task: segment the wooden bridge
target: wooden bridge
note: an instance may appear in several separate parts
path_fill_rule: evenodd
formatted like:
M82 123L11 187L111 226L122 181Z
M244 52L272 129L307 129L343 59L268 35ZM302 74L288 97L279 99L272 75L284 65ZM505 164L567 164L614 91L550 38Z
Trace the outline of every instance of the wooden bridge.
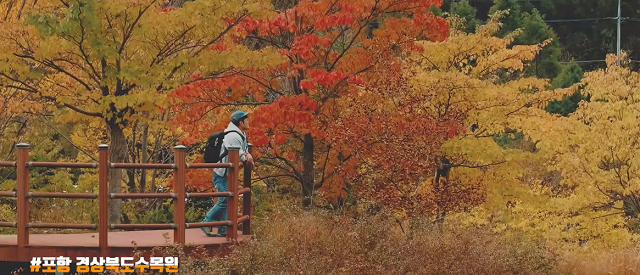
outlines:
M0 197L11 197L17 200L17 218L16 222L0 221L0 227L17 227L17 235L0 235L0 261L28 262L33 257L56 257L61 256L74 257L118 257L133 256L134 247L146 257L153 248L178 244L188 246L185 250L193 249L193 246L201 246L210 251L225 251L228 244L240 242L251 235L251 169L244 169L243 187L239 188L239 171L243 165L239 160L239 148L229 148L229 163L186 163L186 147L182 145L174 146L174 163L167 164L145 163L109 163L109 145L99 145L99 163L29 162L29 144L21 143L17 145L17 161L0 161L0 167L16 167L16 191L0 191ZM41 223L33 223L29 221L29 198L97 199L99 207L98 224ZM29 192L29 169L33 167L98 169L99 181L98 193ZM173 198L174 223L160 224L109 224L108 219L109 214L108 209L110 199L126 199ZM109 169L172 169L174 180L173 193L109 193L108 180ZM187 169L210 169L213 168L229 168L228 185L229 192L209 192L187 193L185 187ZM227 197L227 221L187 223L185 217L186 199L191 198L212 198L214 197ZM71 234L29 234L29 228L87 229L98 231L95 233ZM215 226L230 226L226 237L208 237L199 228ZM242 213L238 214L238 203L241 196L243 202ZM110 229L123 229L123 232L110 232ZM168 241L162 236L170 232ZM242 224L242 231L237 230L239 224ZM140 229L143 231L125 231Z

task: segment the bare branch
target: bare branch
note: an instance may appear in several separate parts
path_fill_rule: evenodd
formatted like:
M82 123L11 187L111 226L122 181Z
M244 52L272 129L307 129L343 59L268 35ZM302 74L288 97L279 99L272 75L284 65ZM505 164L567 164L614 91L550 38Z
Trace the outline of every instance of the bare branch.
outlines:
M140 11L139 11L137 16L129 27L129 28L124 30L123 35L123 40L121 45L118 51L119 54L121 54L125 47L127 42L130 38L133 32L133 30L138 23L141 18L146 12L157 0L153 0L145 7Z
M43 120L44 116L39 115L41 116L38 116L38 119L57 133L73 146L75 148L82 152L86 155L88 156L94 161L98 162L98 159L93 155L80 147L73 143L73 141L63 134L56 128L44 119Z
M484 168L488 167L502 164L506 162L507 161L500 161L498 162L494 162L489 164L477 165L467 165L462 163L453 165L450 167L456 167L475 168Z
M22 58L26 59L30 59L38 63L55 70L64 74L70 77L83 86L89 91L92 91L91 87L83 81L76 76L55 64L56 63L52 60L45 60L41 61L30 55L25 55L15 54L15 53L12 55Z
M56 102L56 99L54 97L46 96L43 95L36 89L27 85L27 84L20 81L17 81L3 73L0 73L0 74L21 84L27 86L27 88L17 86L13 85L7 85L6 87L14 88L33 93L38 94L39 96L52 102ZM67 107L79 113L84 115L98 117L102 117L101 113L85 111L67 103L64 103L63 106Z

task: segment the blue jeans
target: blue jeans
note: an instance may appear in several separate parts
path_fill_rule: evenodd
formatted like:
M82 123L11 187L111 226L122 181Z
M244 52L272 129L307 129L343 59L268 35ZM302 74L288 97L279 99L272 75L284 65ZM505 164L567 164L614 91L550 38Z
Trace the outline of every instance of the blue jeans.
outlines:
M227 221L227 197L218 197L217 203L209 210L205 217L204 222L221 221ZM228 178L222 177L215 173L214 174L212 179L216 189L216 192L228 192ZM225 234L228 226L218 226L218 234Z

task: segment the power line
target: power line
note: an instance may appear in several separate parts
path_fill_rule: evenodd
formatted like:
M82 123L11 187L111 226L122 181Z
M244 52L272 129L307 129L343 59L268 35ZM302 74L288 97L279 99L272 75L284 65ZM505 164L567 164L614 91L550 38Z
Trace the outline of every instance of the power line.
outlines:
M617 37L616 46L616 55L618 56L618 60L616 61L616 65L620 67L620 60L619 60L621 49L621 23L623 19L621 15L621 0L618 0L617 5L617 17L590 18L576 19L562 19L548 20L544 20L545 23L566 22L582 22L591 21L612 20L616 20L617 30L616 39ZM586 61L575 61L581 63L602 62L604 60L590 60ZM624 20L639 21L640 20L636 19L624 18Z
M606 60L602 59L604 60L591 60L575 61L562 61L559 63L569 63L573 62L580 63L590 63L601 62L605 62Z
M617 17L605 17L601 18L593 18L573 19L559 19L545 20L543 21L549 23L564 22L578 22L593 21L597 21L610 20L617 19Z
M621 0L618 0L617 19L617 59L616 63L619 68L620 65L620 60L621 40Z
M615 17L602 17L600 18L589 18L569 19L555 19L543 20L544 22L551 23L573 22L578 22L595 21L616 20L619 18ZM623 21L627 21L640 22L640 18L621 17L620 20Z
M578 63L592 63L601 62L605 62L607 61L603 59L601 60L586 60L578 61L580 60L568 61L559 61L559 63L569 63L573 62ZM640 60L626 60L629 62L640 63Z
M610 20L616 20L617 30L616 52L617 56L620 56L621 48L621 21L629 21L640 22L640 18L621 17L621 0L618 0L617 11L617 17L584 18L574 19L556 19L542 20L546 23L553 23L576 22L601 21ZM572 61L560 61L560 63L569 63L573 62L580 63L584 63L607 62L603 59L598 60L594 60ZM628 60L631 62L640 63L640 61L634 60ZM620 64L620 60L616 60L617 66L621 65ZM541 0L528 0L538 2ZM521 0L515 0L518 1L523 1Z

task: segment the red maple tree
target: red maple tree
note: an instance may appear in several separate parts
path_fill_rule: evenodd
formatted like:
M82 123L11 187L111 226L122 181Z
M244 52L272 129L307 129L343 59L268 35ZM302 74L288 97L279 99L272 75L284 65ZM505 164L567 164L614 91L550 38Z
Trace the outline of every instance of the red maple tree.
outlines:
M434 142L429 148L435 148L445 128L445 124L405 113L382 111L372 117L367 115L389 96L381 93L366 103L372 106L353 106L348 103L364 104L356 99L361 92L371 88L378 89L385 79L398 79L401 74L400 59L404 53L418 49L415 42L421 40L444 40L448 33L447 21L432 14L431 9L442 5L442 0L305 0L280 8L272 17L257 20L248 15L236 28L236 42L258 50L268 47L276 48L285 61L277 66L266 69L237 70L220 79L195 82L176 91L175 95L181 99L182 104L174 106L182 113L176 120L190 134L185 143L199 141L215 130L221 130L225 120L220 118L218 126L204 123L198 119L211 111L219 115L228 110L218 107L233 105L253 105L251 127L248 136L255 147L259 165L270 167L268 177L287 177L300 184L304 198L303 205L309 205L315 192L320 189L334 196L343 196L345 180L353 179L359 174L356 170L364 160L373 161L383 169L387 168L383 163L406 153L406 144L422 138L422 142ZM383 136L404 131L403 138ZM376 135L385 142L383 147L372 139ZM215 46L212 50L223 51L228 46ZM419 162L426 170L429 164Z

